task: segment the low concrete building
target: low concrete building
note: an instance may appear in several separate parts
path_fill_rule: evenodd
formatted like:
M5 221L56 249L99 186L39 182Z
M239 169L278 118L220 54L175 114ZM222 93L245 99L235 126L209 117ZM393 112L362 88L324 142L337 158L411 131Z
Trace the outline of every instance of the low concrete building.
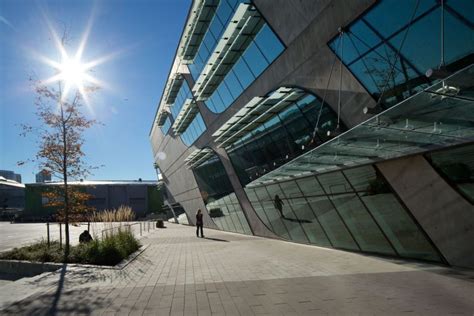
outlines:
M0 217L2 220L9 219L22 212L25 206L25 185L13 180L7 179L0 175Z
M99 211L110 209L115 209L123 205L131 207L138 217L143 217L150 213L156 213L161 211L162 199L161 194L156 181L73 181L68 184L80 187L93 197L88 202L89 205ZM47 183L38 183L26 184L26 201L25 216L31 218L41 218L53 216L56 210L46 206L47 201L42 195L48 188L62 184L62 182L49 182Z

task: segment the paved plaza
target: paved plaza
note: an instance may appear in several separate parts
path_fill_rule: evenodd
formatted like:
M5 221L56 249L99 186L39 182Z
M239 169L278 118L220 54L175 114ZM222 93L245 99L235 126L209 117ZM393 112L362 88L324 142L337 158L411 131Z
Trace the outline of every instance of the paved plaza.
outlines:
M42 315L47 314L146 315L247 315L266 314L270 315L369 314L461 314L472 315L474 311L474 278L472 272L456 270L422 263L412 263L297 244L206 229L206 239L196 238L194 228L167 223L168 229L154 230L142 238L142 243L149 246L138 257L121 270L115 269L65 266L59 271L23 279L0 286L0 314Z

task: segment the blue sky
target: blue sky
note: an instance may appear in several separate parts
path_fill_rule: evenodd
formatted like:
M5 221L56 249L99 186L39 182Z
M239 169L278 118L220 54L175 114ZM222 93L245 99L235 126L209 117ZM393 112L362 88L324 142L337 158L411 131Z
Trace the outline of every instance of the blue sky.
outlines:
M22 175L24 183L34 182L34 174L39 171L37 165L31 163L18 167L16 162L34 156L37 150L34 135L26 138L19 136L19 123L38 125L35 115L34 98L29 79L32 75L43 80L53 75L55 70L41 62L38 56L42 55L54 60L59 60L59 55L46 23L47 18L61 36L66 24L70 40L67 50L71 55L75 52L91 16L93 22L82 60L89 61L105 56L112 56L109 60L93 68L92 75L106 84L91 98L92 112L83 107L84 114L105 124L93 126L85 135L86 162L93 165L104 165L88 179L156 179L148 135L152 122L184 24L191 0L116 0L94 1L81 0L59 1L0 0L0 169L13 170Z

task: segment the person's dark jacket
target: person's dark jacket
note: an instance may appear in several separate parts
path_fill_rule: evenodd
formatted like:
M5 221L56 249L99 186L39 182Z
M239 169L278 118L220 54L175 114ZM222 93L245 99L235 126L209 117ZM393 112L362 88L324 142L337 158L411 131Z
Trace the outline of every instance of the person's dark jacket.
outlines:
M196 225L203 225L203 215L202 213L200 214L196 214Z

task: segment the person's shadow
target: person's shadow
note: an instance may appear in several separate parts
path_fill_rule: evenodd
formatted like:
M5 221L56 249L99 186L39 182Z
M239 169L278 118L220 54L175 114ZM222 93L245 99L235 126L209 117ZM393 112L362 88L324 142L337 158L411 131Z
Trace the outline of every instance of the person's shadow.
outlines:
M284 216L282 216L283 219L288 221L300 223L312 223L312 221L303 219L297 219L291 218Z
M202 238L205 239L214 241L225 242L230 242L227 240L217 238L205 237Z

